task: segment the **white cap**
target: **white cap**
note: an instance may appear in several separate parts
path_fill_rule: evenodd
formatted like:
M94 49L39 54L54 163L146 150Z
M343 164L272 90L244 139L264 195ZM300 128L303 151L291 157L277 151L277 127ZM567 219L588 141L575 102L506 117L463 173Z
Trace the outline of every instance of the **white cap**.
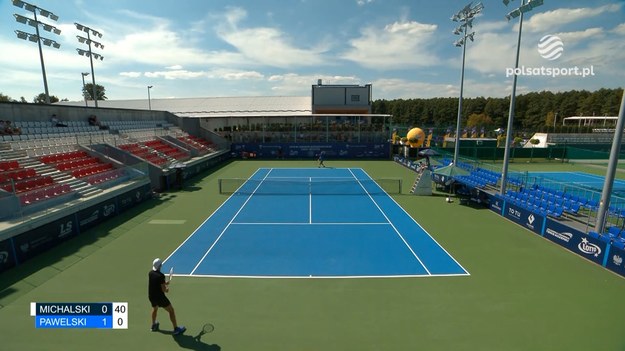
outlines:
M159 258L157 258L153 260L153 268L151 268L155 271L157 271L161 268L162 264L162 260Z

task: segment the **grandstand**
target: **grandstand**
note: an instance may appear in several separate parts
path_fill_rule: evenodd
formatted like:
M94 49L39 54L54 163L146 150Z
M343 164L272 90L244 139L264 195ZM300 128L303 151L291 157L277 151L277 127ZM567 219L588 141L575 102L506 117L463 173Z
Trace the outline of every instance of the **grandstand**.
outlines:
M63 106L1 103L0 110L1 119L11 121L13 133L0 135L0 240L11 246L13 242L24 242L19 249L13 248L14 254L0 266L0 271L10 268L87 229L151 197L153 192L167 190L182 180L230 157L228 142L213 133L200 133L199 120L186 121L188 132L179 127L180 119L169 112L110 109L91 109ZM55 114L55 122L49 118Z

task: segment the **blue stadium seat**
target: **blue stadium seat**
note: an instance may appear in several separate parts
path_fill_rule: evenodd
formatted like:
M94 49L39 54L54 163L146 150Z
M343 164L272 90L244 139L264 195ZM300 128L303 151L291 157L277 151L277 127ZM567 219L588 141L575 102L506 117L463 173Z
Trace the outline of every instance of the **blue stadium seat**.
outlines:
M600 234L594 231L590 231L589 230L588 235L591 237L596 239L600 239Z
M624 241L616 240L612 242L612 245L619 249L624 250L625 250L625 243Z

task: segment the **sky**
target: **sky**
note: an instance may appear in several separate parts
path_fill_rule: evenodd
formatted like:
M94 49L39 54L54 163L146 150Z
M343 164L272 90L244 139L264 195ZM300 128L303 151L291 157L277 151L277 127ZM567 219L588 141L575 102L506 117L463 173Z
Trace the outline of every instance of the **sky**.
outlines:
M75 38L86 33L76 30L75 22L99 31L103 38L91 38L105 46L91 49L105 58L93 62L96 83L104 86L109 100L145 99L149 91L152 98L248 96L308 96L319 78L326 84L373 84L373 99L459 97L463 48L454 46L454 42L463 36L452 33L458 24L450 18L468 4L464 1L440 0L161 0L117 0L95 1L73 0L30 0L26 1L59 16L57 23L39 15L38 19L61 30L60 36L43 30L41 36L61 43L60 49L43 46L43 54L50 94L71 101L81 101L82 72L90 72L89 58L78 55L76 48L89 49ZM625 82L625 0L544 0L544 4L524 15L519 65L535 75L518 75L517 93L540 91L592 90L623 87ZM521 0L514 0L506 7L501 0L483 0L484 9L473 21L474 42L467 41L463 96L503 97L511 94L520 18L509 21L504 16L521 5ZM36 43L18 39L14 30L34 33L35 28L15 21L14 14L31 17L33 13L13 5L11 0L0 0L0 93L15 99L22 97L29 101L44 90L40 60ZM575 68L586 76L552 76L562 72L573 73ZM541 40L550 43L554 46L539 50Z

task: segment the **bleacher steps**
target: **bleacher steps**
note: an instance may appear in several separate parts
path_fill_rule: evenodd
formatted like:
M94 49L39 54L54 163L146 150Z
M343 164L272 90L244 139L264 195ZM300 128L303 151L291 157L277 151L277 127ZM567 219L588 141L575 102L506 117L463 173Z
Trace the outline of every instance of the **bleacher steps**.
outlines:
M75 191L83 197L91 196L102 192L102 190L82 180L70 177L71 178L60 180L59 183L61 183L70 185L71 189Z
M10 143L0 143L0 151L8 151L12 150L12 147Z
M1 150L0 153L0 160L14 160L27 157L27 152L23 150L19 150L15 151L10 149L8 150Z

